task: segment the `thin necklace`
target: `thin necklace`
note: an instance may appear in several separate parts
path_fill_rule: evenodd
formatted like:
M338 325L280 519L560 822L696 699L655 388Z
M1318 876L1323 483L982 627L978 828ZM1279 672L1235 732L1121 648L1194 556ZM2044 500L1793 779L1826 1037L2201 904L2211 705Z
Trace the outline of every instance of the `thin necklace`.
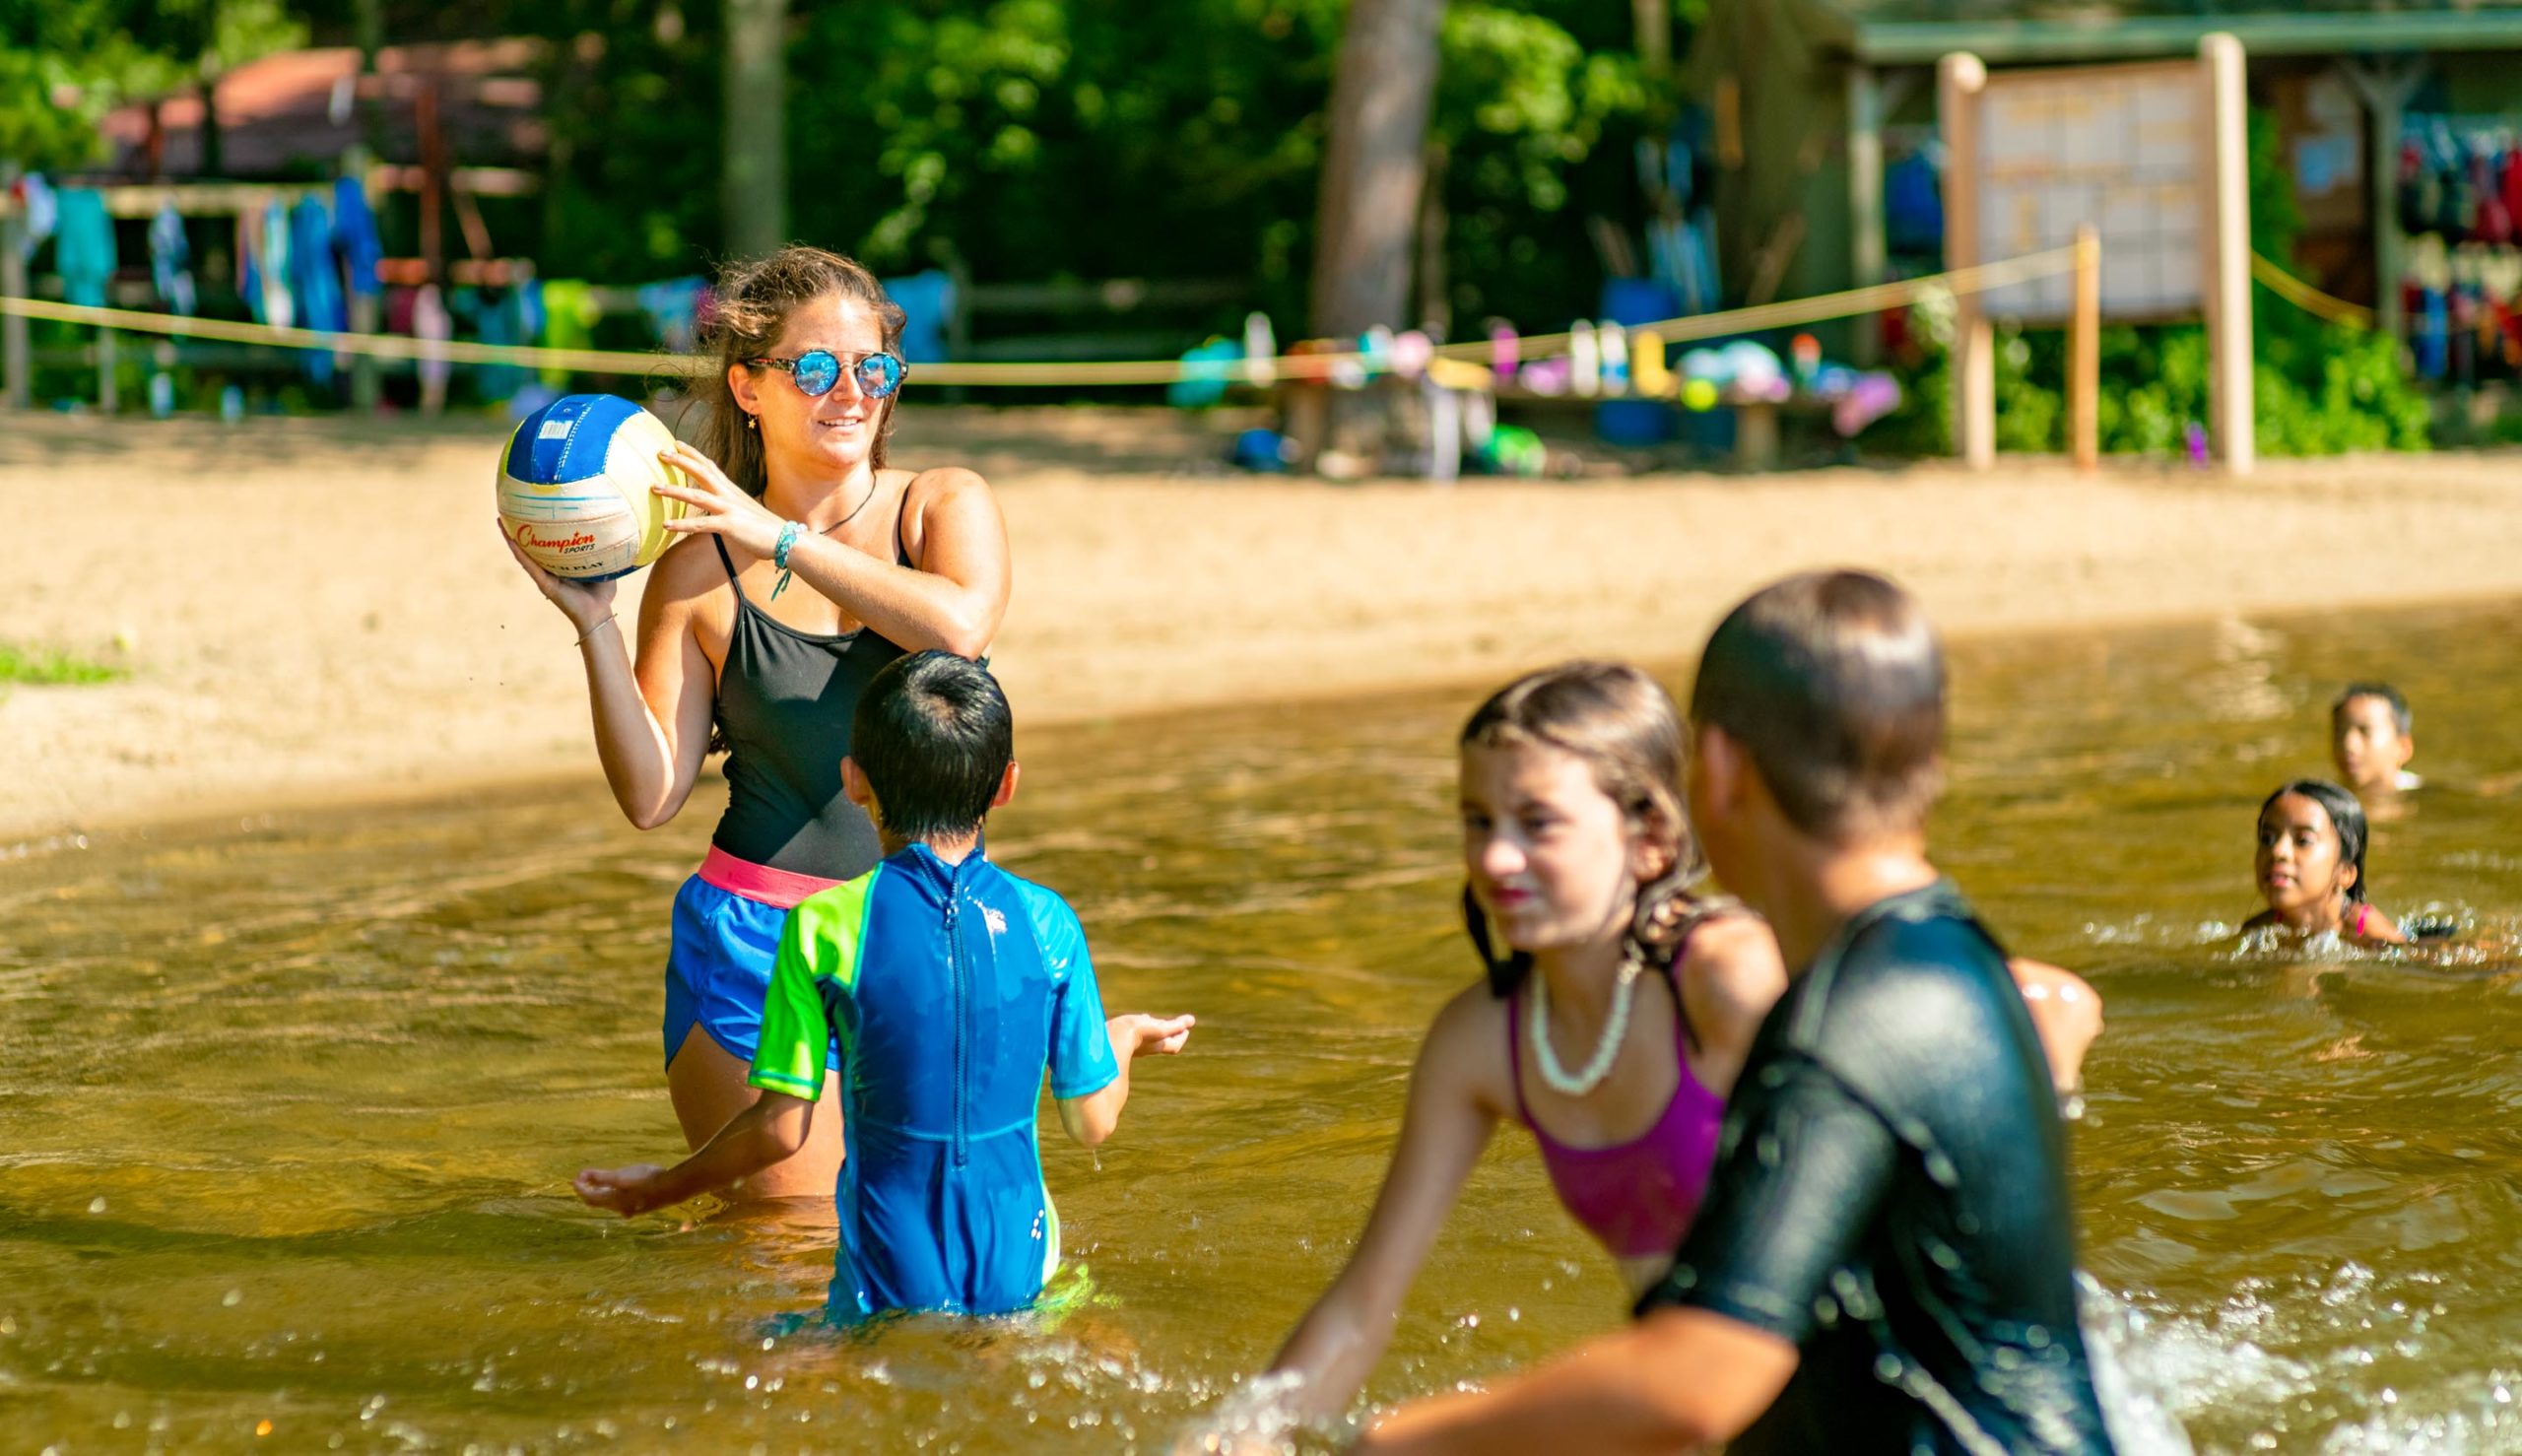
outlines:
M845 527L871 503L879 483L875 475L871 470L870 484L860 502L838 521L821 530L819 534L830 535ZM789 582L792 572L784 566L779 572L770 595L774 601Z
M1549 1037L1547 975L1537 967L1533 970L1534 994L1528 1008L1527 1030L1537 1069L1547 1087L1569 1098L1586 1096L1606 1079L1623 1044L1642 961L1633 954L1624 958L1608 1016L1595 1048L1583 1068L1572 1077L1560 1065Z

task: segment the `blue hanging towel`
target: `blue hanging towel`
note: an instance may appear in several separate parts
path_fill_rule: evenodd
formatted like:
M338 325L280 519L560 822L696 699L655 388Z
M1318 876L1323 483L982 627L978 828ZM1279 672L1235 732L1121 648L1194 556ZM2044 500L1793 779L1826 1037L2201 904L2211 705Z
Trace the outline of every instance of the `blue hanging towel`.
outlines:
M638 305L666 349L675 353L689 353L695 344L697 319L701 299L707 286L705 280L696 276L663 281L642 286L635 291Z
M883 286L894 301L905 311L906 319L900 345L903 360L909 364L943 362L948 358L947 335L956 305L956 294L952 276L934 268L916 275L885 281Z
M338 264L333 249L334 228L330 208L321 196L309 194L297 203L290 216L290 291L299 326L329 333L347 330L348 320ZM318 351L302 351L302 361L308 376L317 384L329 384L334 376L333 355Z
M153 282L165 305L173 313L188 316L194 314L197 300L195 283L189 268L190 252L182 217L167 203L153 217L148 232Z
M64 281L65 298L73 304L100 307L106 305L106 289L118 263L111 217L107 214L102 194L86 188L64 188L58 195L58 229L56 238L56 263Z
M242 290L255 321L285 328L295 322L294 300L288 287L291 275L291 234L286 207L275 201L239 232L246 250Z
M22 257L31 260L41 245L55 233L58 218L58 201L55 193L41 172L29 171L22 176L13 189L23 208L24 233L22 248Z
M382 292L376 269L382 255L375 217L363 186L353 177L338 178L334 187L334 242L346 270L348 290L353 296L374 298Z

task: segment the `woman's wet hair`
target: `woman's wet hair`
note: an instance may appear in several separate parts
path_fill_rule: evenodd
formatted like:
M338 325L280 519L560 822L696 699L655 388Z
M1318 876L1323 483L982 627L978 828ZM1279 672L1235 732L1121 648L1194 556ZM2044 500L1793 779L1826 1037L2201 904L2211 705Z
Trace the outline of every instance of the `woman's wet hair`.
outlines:
M1698 665L1690 712L1694 725L1720 728L1746 751L1786 820L1806 835L1833 842L1920 828L1940 788L1947 678L1939 642L1921 608L1907 592L1878 574L1832 569L1794 575L1758 592L1735 608L1712 633Z
M2262 820L2280 799L2291 795L2308 798L2323 808L2340 842L2340 862L2352 866L2356 874L2346 892L2350 903L2366 901L2365 855L2368 837L2367 819L2360 801L2350 790L2325 780L2301 779L2287 783L2269 795L2258 811Z
M1689 892L1705 870L1684 809L1683 789L1686 744L1678 712L1668 693L1641 669L1616 662L1573 661L1528 674L1495 693L1471 714L1460 735L1461 748L1501 748L1535 745L1561 751L1588 764L1596 787L1619 806L1630 833L1664 848L1669 862L1653 881L1640 884L1626 936L1628 952L1649 966L1667 965L1705 903ZM1493 945L1485 912L1467 886L1462 899L1467 928L1488 971L1492 994L1502 998L1520 985L1531 969L1531 955Z
M1012 759L1012 712L995 678L976 662L940 649L929 649L895 660L872 677L853 715L850 754L876 797L879 821L886 831L904 840L960 837L979 830Z
M711 315L700 338L713 365L694 382L694 400L706 408L697 443L739 487L759 497L767 485L764 450L759 430L750 426L726 379L729 368L750 366L747 361L776 354L779 339L799 308L833 294L867 307L879 321L883 349L898 353L907 317L870 271L849 258L820 248L793 245L762 258L726 266L714 284ZM886 463L886 442L894 424L897 394L880 403L870 465L882 469Z

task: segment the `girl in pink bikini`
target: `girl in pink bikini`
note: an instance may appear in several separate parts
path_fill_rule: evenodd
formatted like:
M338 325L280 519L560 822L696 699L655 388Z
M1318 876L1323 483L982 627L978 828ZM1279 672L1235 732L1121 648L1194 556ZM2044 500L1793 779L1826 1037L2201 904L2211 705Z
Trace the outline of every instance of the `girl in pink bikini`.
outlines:
M1460 1190L1501 1120L1530 1128L1562 1205L1619 1263L1632 1291L1663 1273L1696 1210L1713 1164L1724 1104L1761 1021L1788 984L1775 941L1764 922L1733 903L1692 893L1701 871L1681 803L1686 739L1670 696L1642 671L1620 663L1575 662L1534 673L1497 692L1473 714L1460 737L1466 921L1488 974L1441 1009L1417 1059L1396 1156L1356 1252L1277 1356L1272 1370L1299 1377L1288 1407L1300 1420L1328 1419L1347 1409L1382 1353L1405 1294ZM2101 1018L2091 988L2058 967L2014 962L2061 1088L2072 1086Z

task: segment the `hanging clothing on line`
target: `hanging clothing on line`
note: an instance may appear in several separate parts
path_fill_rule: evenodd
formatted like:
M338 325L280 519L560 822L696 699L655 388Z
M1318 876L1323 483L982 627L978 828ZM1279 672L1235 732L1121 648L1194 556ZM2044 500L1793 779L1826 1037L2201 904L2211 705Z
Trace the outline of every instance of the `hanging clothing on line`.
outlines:
M329 206L321 196L311 194L302 198L290 213L291 264L289 281L294 309L301 327L330 332L342 332L348 329L347 307L333 246L334 223ZM301 351L307 375L318 384L330 384L336 367L335 356L319 351Z
M594 329L604 315L591 284L575 280L552 280L542 284L543 326L539 342L550 349L588 350L594 349ZM557 389L568 386L570 370L547 367L542 373L543 382Z
M449 340L453 338L453 321L435 285L424 285L413 294L411 333L419 339ZM425 360L418 364L422 393L421 404L425 414L434 416L443 411L451 365L444 359Z
M242 269L240 289L256 321L279 327L293 326L297 317L290 288L292 232L286 207L276 200L257 213L239 214L239 234Z
M42 243L52 238L57 227L58 211L56 194L41 173L30 171L21 176L10 190L24 210L25 234L22 246L23 257L31 260Z
M643 286L636 291L638 304L666 350L675 353L691 352L698 330L706 321L708 290L705 280L696 276L663 281Z
M107 287L118 264L112 221L106 210L102 194L88 188L63 189L58 197L58 231L56 238L56 264L64 283L65 298L72 303L100 308L107 303Z
M190 249L183 220L170 203L164 203L152 219L148 233L153 283L167 311L188 317L195 312L197 303L196 285L190 269Z
M382 291L376 271L382 254L375 216L363 186L354 177L337 178L333 193L333 243L341 259L349 295L356 297L375 298Z

